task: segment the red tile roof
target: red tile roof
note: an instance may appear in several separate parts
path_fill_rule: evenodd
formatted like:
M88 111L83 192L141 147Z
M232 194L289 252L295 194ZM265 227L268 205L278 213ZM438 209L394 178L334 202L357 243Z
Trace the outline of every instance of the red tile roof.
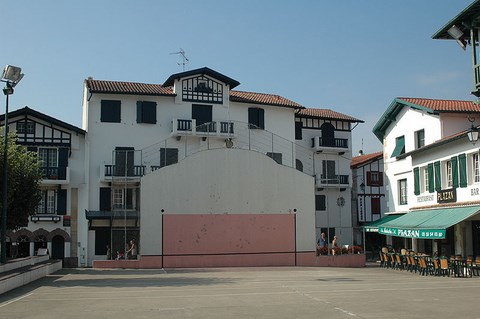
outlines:
M437 99L415 98L403 98L401 97L397 99L404 101L408 103L414 104L428 108L434 111L441 112L480 112L480 105L477 104L471 101L455 100L441 100Z
M356 122L363 123L364 121L355 118L338 112L333 111L329 109L320 109L310 108L306 108L297 112L297 114L304 115L302 116L314 117L325 119L331 119L342 120L352 122Z
M353 157L350 166L352 168L356 168L360 166L364 165L371 161L382 158L383 157L383 153L382 151L374 153L361 155L359 156Z
M172 87L164 87L160 84L151 84L131 82L110 81L100 80L88 79L85 81L87 87L91 93L121 94L138 95L171 96L177 95L173 92ZM278 106L294 108L299 109L304 107L299 104L278 95L259 93L238 91L230 90L230 101L234 102L258 104Z
M125 94L146 95L158 95L175 96L171 87L163 87L158 84L151 84L130 82L110 81L87 79L86 81L86 85L91 93Z
M239 91L230 90L230 99L232 102L249 103L260 104L281 106L301 109L303 106L297 103L285 98L278 95L259 93Z

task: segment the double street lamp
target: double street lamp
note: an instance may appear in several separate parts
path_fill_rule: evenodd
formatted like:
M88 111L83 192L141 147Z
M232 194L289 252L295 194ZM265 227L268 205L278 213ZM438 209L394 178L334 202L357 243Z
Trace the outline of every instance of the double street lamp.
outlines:
M1 231L0 264L6 264L6 229L7 217L8 195L7 197L8 189L8 161L7 163L8 155L8 118L9 96L14 93L14 88L23 77L25 75L21 72L21 68L9 65L6 65L3 71L2 77L0 81L6 83L3 92L6 97L6 110L4 118L4 152L3 156L4 160L3 171L3 196L1 220Z

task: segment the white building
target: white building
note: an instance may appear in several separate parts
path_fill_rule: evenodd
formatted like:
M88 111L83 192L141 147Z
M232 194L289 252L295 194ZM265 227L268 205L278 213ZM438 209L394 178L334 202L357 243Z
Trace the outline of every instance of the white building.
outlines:
M16 231L8 231L7 236L7 257L23 257L35 255L39 248L48 248L52 258L63 259L65 265L78 266L78 258L82 258L81 243L81 234L86 233L87 229L82 213L79 216L78 199L85 190L84 162L85 154L85 131L79 128L29 108L25 107L9 113L8 122L8 128L10 132L15 132L18 144L25 146L30 151L37 153L38 159L42 162L43 180L41 181L42 197L39 207L26 226ZM4 126L5 115L1 115L0 120Z
M386 244L384 235L378 234L378 227L375 226L375 222L379 221L385 217L386 208L384 174L383 151L369 154L361 154L352 158L351 166L353 182L352 187L352 212L354 219L354 225L358 227L365 226L365 246L367 251L377 252ZM379 256L375 253L374 256Z
M479 237L476 228L480 219L477 214L480 210L477 193L479 179L476 176L478 168L478 147L467 140L466 133L480 114L480 107L474 102L409 98L396 98L377 123L373 130L377 137L383 142L384 148L385 173L388 181L386 188L387 207L389 212L403 213L404 215L379 225L379 232L388 235L393 235L392 244L397 248L405 247L420 251L445 255L458 254L478 254Z
M316 235L318 239L322 232L326 234L326 238L331 242L335 234L342 245L362 244L362 238L356 238L352 230L353 224L351 204L351 195L352 179L350 167L352 156L352 130L363 121L344 114L327 109L319 109L307 108L296 112L296 140L298 154L313 151L313 158L302 162L300 155L297 168L301 167L305 171L313 172L315 179L315 219Z
M303 173L296 169L297 159L306 162L313 157L312 152L298 152L295 143L295 111L304 108L297 103L276 95L232 90L240 83L207 67L171 75L163 85L126 82L104 81L89 79L85 80L83 110L83 127L88 133L86 141L86 165L88 194L81 199L80 210L85 212L89 223L88 244L88 262L106 258L107 245L112 246L113 256L123 253L125 242L133 238L138 241L141 267L208 265L225 265L217 256L234 254L232 260L241 256L242 261L266 259L261 264L298 264L314 255L315 245L314 184L313 171ZM268 242L258 240L268 227L255 224L249 241L237 233L237 226L225 235L231 242L219 247L219 238L204 236L202 240L210 242L206 247L199 238L188 238L188 234L181 235L182 230L191 229L200 218L211 218L208 214L246 222L245 218L273 218L286 223L275 231L271 230L271 241L283 242L283 237L290 238L285 244L262 248L250 243ZM178 228L179 242L189 242L188 248L171 247L170 239L178 235L165 236L183 216L187 217ZM186 259L200 254L211 259L189 263ZM277 257L261 256L267 249L273 249ZM348 134L350 120L345 120L345 130ZM184 249L182 254L171 249ZM229 264L243 264L237 260ZM214 227L209 233L220 230Z

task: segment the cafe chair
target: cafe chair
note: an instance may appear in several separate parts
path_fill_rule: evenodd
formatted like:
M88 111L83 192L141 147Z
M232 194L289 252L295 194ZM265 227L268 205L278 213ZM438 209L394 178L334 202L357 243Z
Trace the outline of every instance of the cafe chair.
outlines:
M451 270L450 266L449 265L448 260L445 258L440 258L440 274L444 277L445 275L450 276Z

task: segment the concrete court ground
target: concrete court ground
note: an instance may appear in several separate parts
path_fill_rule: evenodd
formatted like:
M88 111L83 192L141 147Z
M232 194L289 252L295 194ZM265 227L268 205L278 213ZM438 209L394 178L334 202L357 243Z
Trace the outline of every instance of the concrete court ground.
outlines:
M423 277L410 272L370 267L357 269L335 268L280 267L276 268L226 268L204 269L144 270L63 269L41 280L0 295L0 318L10 319L23 318L88 318L294 318L456 318L480 318L480 277L469 278Z

